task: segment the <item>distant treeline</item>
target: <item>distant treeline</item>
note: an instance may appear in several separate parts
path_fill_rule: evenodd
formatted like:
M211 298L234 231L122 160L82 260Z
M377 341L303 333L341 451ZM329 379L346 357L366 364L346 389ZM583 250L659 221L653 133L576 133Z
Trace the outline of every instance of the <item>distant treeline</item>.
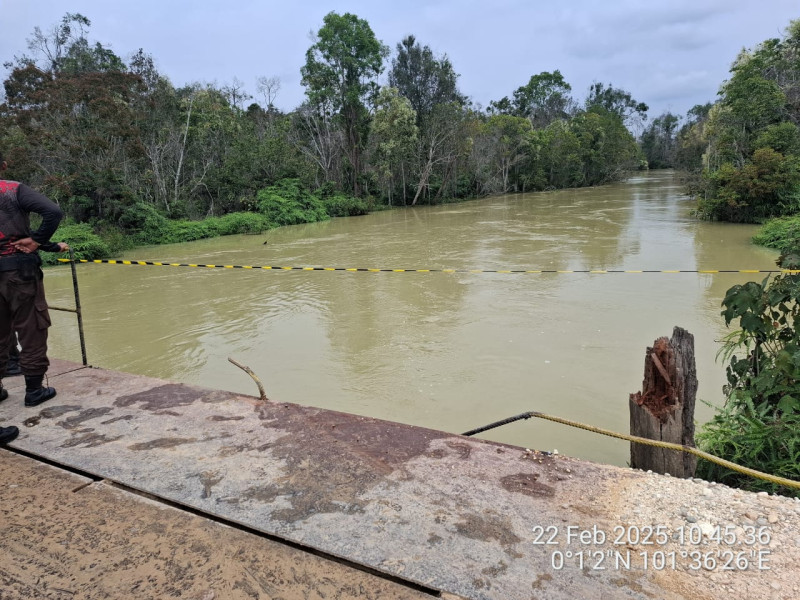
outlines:
M186 223L239 211L260 216L236 220L247 229L367 212L388 205L432 204L497 193L531 191L595 185L622 179L631 169L673 167L699 174L693 182L701 216L745 222L796 212L800 206L798 190L799 24L792 22L784 40L769 40L738 57L716 103L696 106L683 119L668 112L646 124L648 106L612 84L594 83L580 102L558 70L536 74L509 95L478 108L459 90L457 73L446 55L438 56L409 34L391 50L375 37L368 23L354 15L331 13L326 16L300 70L307 100L288 114L274 107L281 81L273 77L260 77L254 99L237 79L226 85L193 84L177 88L156 69L154 59L141 49L125 60L98 42L89 42L90 19L70 12L51 29L34 28L26 52L9 61L0 113L0 143L11 164L10 176L36 186L62 205L72 223L86 223L115 245L164 241L152 225L164 219L186 221L166 239L190 239L207 234ZM376 80L386 71L388 84L380 89ZM642 131L638 143L631 131Z
M14 57L4 87L4 102L0 107L0 143L9 159L12 177L34 185L60 203L73 223L89 223L98 232L114 229L139 235L160 218L194 220L241 211L264 215L271 225L343 214L357 214L389 205L430 204L496 193L596 185L622 178L627 171L644 166L644 158L629 127L646 119L647 106L614 86L594 83L583 102L576 101L559 71L534 75L528 83L482 110L458 89L458 76L447 56L438 56L409 35L392 51L375 37L368 23L353 15L328 13L307 53L302 72L306 101L288 114L273 106L281 81L262 76L255 100L237 79L227 85L195 84L177 88L155 66L154 59L141 49L125 60L100 43L89 41L90 20L80 14L68 14L51 29L34 29L25 54ZM388 85L380 89L376 79L388 69ZM281 196L280 190L290 190L292 197Z

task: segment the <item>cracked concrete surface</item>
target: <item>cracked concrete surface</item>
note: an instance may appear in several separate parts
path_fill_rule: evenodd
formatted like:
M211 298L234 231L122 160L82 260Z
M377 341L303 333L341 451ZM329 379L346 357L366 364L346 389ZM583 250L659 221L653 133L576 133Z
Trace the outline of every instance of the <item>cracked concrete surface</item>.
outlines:
M60 395L37 409L23 408L20 390L10 386L11 398L0 405L0 424L25 424L12 447L187 507L366 566L378 572L447 593L473 599L588 598L710 598L725 594L746 595L769 585L759 597L795 598L800 554L800 513L792 500L759 497L717 486L709 496L698 483L566 458L437 431L297 405L260 402L257 398L54 361L50 379ZM779 516L770 526L771 571L750 566L725 573L721 568L725 548L704 537L702 548L674 542L678 531L691 525L680 510L685 504L711 507L707 519L713 527L713 500L721 510L742 501L765 507ZM618 528L664 533L656 545L613 539ZM690 552L703 550L720 556L720 568L692 569ZM586 531L606 532L605 539L584 540L568 534ZM655 568L660 553L673 552L674 566ZM3 502L3 515L15 513Z

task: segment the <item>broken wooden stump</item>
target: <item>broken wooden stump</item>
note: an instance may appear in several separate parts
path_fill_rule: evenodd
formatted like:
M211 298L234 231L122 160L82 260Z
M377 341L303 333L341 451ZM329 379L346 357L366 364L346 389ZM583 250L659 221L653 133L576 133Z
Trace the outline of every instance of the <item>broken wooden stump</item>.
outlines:
M660 337L646 352L642 391L630 395L629 401L631 434L640 437L694 447L694 410L698 384L696 373L693 335L676 325L671 339ZM692 454L631 442L631 467L685 478L694 476L697 460Z

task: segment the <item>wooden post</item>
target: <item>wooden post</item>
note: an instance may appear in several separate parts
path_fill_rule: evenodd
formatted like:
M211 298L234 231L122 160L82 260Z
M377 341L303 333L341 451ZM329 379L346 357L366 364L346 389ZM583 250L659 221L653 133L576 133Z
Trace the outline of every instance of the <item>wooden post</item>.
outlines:
M676 325L671 339L664 337L657 339L646 352L642 391L630 395L629 402L631 435L694 447L694 414L697 385L693 335ZM686 478L694 476L697 458L690 454L631 442L631 467Z

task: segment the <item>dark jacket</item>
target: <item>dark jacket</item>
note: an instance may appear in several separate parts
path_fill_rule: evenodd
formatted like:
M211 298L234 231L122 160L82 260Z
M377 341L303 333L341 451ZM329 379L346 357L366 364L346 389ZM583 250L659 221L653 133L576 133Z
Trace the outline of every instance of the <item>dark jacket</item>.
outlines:
M12 181L0 180L0 270L4 260L15 262L10 260L24 253L15 249L12 243L29 236L40 245L42 251L58 252L58 244L50 242L50 238L55 232L63 216L63 212L57 205L47 198L24 184ZM30 225L30 213L36 213L42 216L41 226L35 231L31 232Z

